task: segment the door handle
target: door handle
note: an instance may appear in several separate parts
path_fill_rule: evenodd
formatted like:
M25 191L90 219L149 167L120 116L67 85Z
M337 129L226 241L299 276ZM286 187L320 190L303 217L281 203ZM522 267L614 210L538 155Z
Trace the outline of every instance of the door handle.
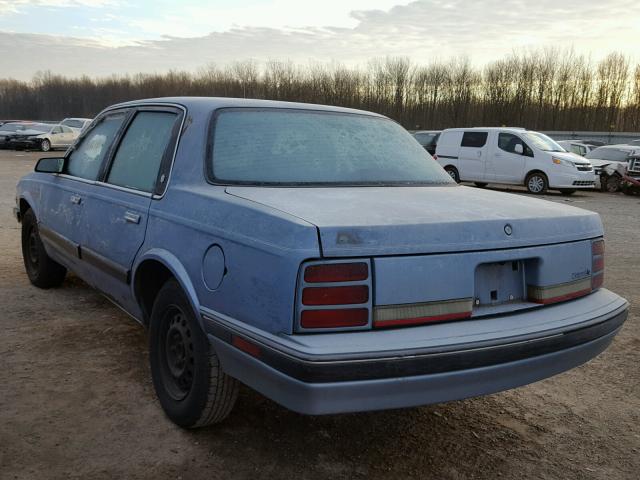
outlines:
M140 222L140 215L134 212L127 211L124 215L125 222L137 224Z
M74 194L70 196L70 202L77 205L81 204L82 198L78 195Z

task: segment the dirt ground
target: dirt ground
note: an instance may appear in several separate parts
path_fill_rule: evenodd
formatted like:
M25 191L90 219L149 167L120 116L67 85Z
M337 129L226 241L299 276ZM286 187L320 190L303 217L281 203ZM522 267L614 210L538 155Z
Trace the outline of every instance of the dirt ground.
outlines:
M44 292L30 285L24 272L19 245L19 226L11 216L17 179L32 169L38 154L0 151L0 479L90 478L219 479L289 478L302 479L400 478L637 479L640 471L640 226L640 198L590 192L567 198L550 194L546 198L600 212L607 231L607 287L626 297L632 304L629 320L610 348L587 365L536 384L487 397L413 409L372 413L311 417L292 413L245 387L231 416L221 425L196 431L183 431L164 417L153 391L148 364L145 330L77 278L70 277L61 288Z

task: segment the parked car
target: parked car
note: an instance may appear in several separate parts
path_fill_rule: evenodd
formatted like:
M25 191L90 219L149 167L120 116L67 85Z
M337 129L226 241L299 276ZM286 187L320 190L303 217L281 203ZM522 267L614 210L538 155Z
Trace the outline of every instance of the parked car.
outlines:
M92 119L82 118L65 118L60 124L68 127L72 129L79 134L91 123Z
M460 186L398 124L378 114L330 106L241 99L179 97L128 102L106 108L65 157L43 159L18 183L16 214L21 223L24 263L30 281L40 288L58 287L70 269L149 328L149 356L154 387L167 416L179 425L193 428L223 420L232 409L240 381L297 413L320 414L408 407L492 393L543 379L586 362L607 348L627 317L628 303L604 287L603 226L597 213L542 200Z
M628 145L630 145L636 147L640 147L640 140L633 140L629 142L628 141Z
M0 148L9 148L9 139L13 136L22 131L28 128L35 123L32 122L14 121L9 121L0 126Z
M628 164L631 158L640 154L640 146L622 144L618 145L614 145L598 147L585 156L592 164L597 178L596 187L601 190L613 193L620 191L621 187L621 176L617 171L615 163L621 163ZM613 169L606 170L609 165L613 165Z
M424 149L428 151L431 156L435 154L437 142L440 135L441 131L429 131L423 130L421 131L416 131L412 133L415 139L422 145Z
M541 133L520 128L481 128L477 127L448 129L443 131L439 138L436 150L436 159L456 182L471 181L482 187L490 183L524 185L530 193L539 194L544 193L549 189L555 189L565 194L572 194L578 189L592 189L595 184L595 178L591 164L580 156L567 152L549 137Z
M556 142L568 152L570 152L579 155L583 157L593 149L597 148L592 145L576 141L568 140L564 140Z
M71 146L78 137L79 133L63 125L39 124L31 124L28 128L15 133L8 139L8 147L15 149L36 149L45 152L55 149L65 149Z

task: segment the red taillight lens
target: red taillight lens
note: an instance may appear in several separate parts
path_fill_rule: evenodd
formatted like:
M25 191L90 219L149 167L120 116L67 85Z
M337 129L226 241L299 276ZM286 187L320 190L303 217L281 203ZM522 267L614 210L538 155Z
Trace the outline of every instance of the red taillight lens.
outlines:
M596 290L602 287L604 280L604 259L605 245L604 240L597 240L592 243L592 274L591 289Z
M598 240L593 242L592 243L592 255L604 255L605 249L605 245L604 240Z
M594 274L600 272L605 269L604 268L604 257L600 256L601 257L594 257L592 267L592 271Z
M338 282L360 281L368 279L368 267L367 263L361 262L356 263L341 263L322 265L313 265L306 268L304 274L304 279L306 283Z
M368 300L368 286L364 285L357 285L355 286L323 287L311 287L303 289L302 302L305 305L341 305L366 303Z
M301 326L304 328L329 328L352 327L365 326L368 322L369 313L367 309L361 309L356 309L308 310L303 311L301 317Z

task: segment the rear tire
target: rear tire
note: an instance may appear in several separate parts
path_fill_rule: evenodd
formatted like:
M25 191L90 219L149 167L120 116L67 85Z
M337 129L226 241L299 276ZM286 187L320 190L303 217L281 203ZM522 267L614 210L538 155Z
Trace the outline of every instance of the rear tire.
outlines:
M22 225L21 238L23 258L26 272L30 281L34 286L45 289L56 287L62 284L67 272L66 268L53 260L47 254L39 234L37 220L33 211L28 209L22 219Z
M451 177L456 183L460 183L460 178L458 170L454 167L449 165L444 168L445 170Z
M563 195L568 195L566 196L572 195L577 191L574 189L560 189L560 193Z
M541 172L533 172L528 174L525 180L525 185L529 193L536 194L543 194L547 192L548 186L548 180L545 174Z
M203 331L184 292L175 280L168 280L160 290L153 305L150 321L149 338L149 352L152 377L155 390L161 405L166 414L173 422L182 427L193 428L214 424L222 421L229 415L236 401L239 384L237 380L227 375L222 371L219 360L206 335Z
M41 143L41 151L43 152L47 152L51 150L51 144L49 140L47 139L43 139Z

